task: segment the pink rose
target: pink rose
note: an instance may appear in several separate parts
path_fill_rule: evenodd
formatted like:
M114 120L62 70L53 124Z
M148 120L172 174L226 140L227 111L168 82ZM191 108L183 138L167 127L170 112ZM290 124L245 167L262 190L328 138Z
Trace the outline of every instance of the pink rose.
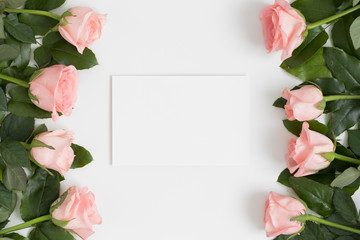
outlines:
M286 196L281 195L276 193L270 192L269 197L266 201L265 206L265 213L264 217L265 229L267 237L274 237L283 234L289 235L294 234L300 231L303 227L301 223L296 221L289 221L293 218L301 215L306 213L306 209L304 205L298 200L292 197Z
M59 118L58 111L67 116L71 115L73 107L76 101L77 97L77 91L79 79L77 69L73 66L55 65L50 67L43 69L41 73L33 79L30 83L30 93L38 100L32 100L35 105L42 109L52 112L52 118L54 122Z
M102 29L105 24L106 20L106 15L98 14L94 12L91 8L85 7L75 7L68 10L73 16L65 16L64 19L65 25L59 25L58 29L63 38L77 48L78 52L82 54L85 48L91 45L94 41L98 40L101 36Z
M294 176L299 177L314 174L319 170L327 167L330 163L330 161L320 155L323 153L327 153L334 152L334 145L332 141L326 136L314 131L309 130L309 124L305 121L302 126L302 130L299 138L294 138L289 141L288 148L288 153L286 157L287 166L290 172L293 173L298 169Z
M42 133L35 137L35 139L45 144L54 148L55 149L51 149L47 147L35 147L31 149L30 153L35 160L44 167L58 171L62 175L67 172L70 168L73 162L75 156L73 151L71 147L73 140L73 133L59 129L51 132L46 132Z
M52 205L56 207L51 213L52 217L55 221L69 221L63 228L73 231L83 239L87 239L87 238L94 233L92 225L102 223L102 219L99 213L95 204L95 197L93 193L88 191L87 187L82 188L80 192L76 186L71 186L67 191L66 197L62 203L59 202L61 198L54 202ZM60 203L60 206L55 206Z
M275 4L267 7L263 8L260 13L260 19L263 25L263 33L265 41L265 46L269 53L275 51L280 50L284 50L280 59L284 60L291 57L293 50L299 46L304 40L303 34L307 28L305 21L289 4L289 3L284 0L275 0Z
M316 87L312 85L306 85L299 89L290 91L289 89L285 89L281 96L287 100L285 107L285 113L287 117L290 121L296 120L301 121L307 121L312 120L320 116L324 112L318 108L319 103L323 100L323 95L321 91Z

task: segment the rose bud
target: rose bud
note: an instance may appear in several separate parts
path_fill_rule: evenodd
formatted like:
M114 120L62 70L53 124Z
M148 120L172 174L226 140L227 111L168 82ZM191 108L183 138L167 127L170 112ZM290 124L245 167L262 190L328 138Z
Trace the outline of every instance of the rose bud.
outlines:
M265 46L269 53L275 51L280 50L284 50L281 57L282 61L292 56L292 52L302 43L304 39L303 35L307 28L304 18L300 16L298 12L292 8L289 3L284 0L275 0L275 4L266 7L262 9L259 16L263 26L263 33L265 41Z
M314 174L320 170L329 166L330 161L321 155L324 153L329 153L334 152L335 147L332 141L327 137L317 132L310 130L308 122L304 122L302 126L302 130L299 138L294 138L289 141L288 148L288 153L286 156L286 160L287 166L290 172L293 173L298 169L294 176L299 177Z
M66 116L71 115L73 106L76 102L77 96L77 91L79 79L77 69L73 66L56 65L40 70L42 72L31 80L29 90L31 94L36 99L32 99L33 103L40 108L48 111L52 112L52 118L55 122L59 117L58 111Z
M301 215L306 213L306 207L298 200L292 197L281 195L276 193L270 192L269 197L266 201L265 206L265 213L264 217L265 229L267 237L275 237L279 235L284 234L288 235L298 233L303 227L301 223L297 221L291 221L292 218L297 217Z
M53 149L45 146L43 147L33 147L30 152L31 156L36 160L36 162L45 167L57 171L62 175L67 172L70 168L73 162L75 156L71 145L73 141L73 133L59 129L51 132L45 132L40 134L35 137L35 140L39 141L44 144L53 148Z
M83 239L87 239L91 235L94 233L92 226L93 225L102 223L102 219L99 213L95 204L95 197L93 193L88 191L87 187L82 188L79 193L77 186L72 186L58 200L53 203L51 210L51 215L54 223L64 228L72 231Z
M320 89L312 85L306 85L299 89L290 91L287 87L282 93L282 97L287 100L285 107L285 113L287 117L290 121L296 120L301 121L307 121L312 120L320 116L324 110L319 109L319 105L323 99L323 95Z
M64 16L60 23L58 30L64 39L77 48L78 52L82 54L85 48L91 45L94 41L98 40L101 36L102 29L106 22L106 15L98 14L94 12L91 8L85 7L75 7L68 10L69 14Z

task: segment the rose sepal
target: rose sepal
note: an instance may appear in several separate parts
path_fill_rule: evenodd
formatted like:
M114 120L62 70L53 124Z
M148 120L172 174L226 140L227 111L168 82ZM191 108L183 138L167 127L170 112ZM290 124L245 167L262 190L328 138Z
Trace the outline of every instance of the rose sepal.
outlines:
M52 212L60 206L65 200L68 194L68 190L64 192L60 197L60 198L57 199L50 208L50 215L52 215Z
M51 221L56 225L63 228L63 227L67 226L67 224L72 220L64 221L58 220L54 218L52 218Z
M61 16L61 19L58 25L63 26L67 25L68 24L70 23L66 20L66 17L70 16L74 16L73 14L68 11L64 12Z
M31 143L30 146L30 148L41 147L45 147L50 149L55 150L55 148L40 141L35 138L34 138Z
M29 159L37 166L46 171L49 175L54 176L54 174L48 169L36 161L32 155L31 155L29 151L28 155Z
M336 155L335 152L327 152L325 153L324 153L319 154L330 162L332 162L334 160Z

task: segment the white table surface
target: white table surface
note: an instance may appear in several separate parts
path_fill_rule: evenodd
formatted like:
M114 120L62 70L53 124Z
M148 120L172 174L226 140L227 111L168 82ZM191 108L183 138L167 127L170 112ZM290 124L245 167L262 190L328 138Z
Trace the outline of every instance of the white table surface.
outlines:
M50 129L62 128L75 131L75 142L90 150L95 160L91 165L79 170L72 170L65 175L66 179L62 184L62 192L71 185L86 186L95 193L97 204L103 218L103 224L95 227L96 234L89 239L154 240L217 240L266 239L263 227L264 202L271 190L286 194L288 190L276 182L277 176L285 167L284 155L287 149L287 142L291 136L282 126L283 111L272 107L272 103L281 93L284 87L292 87L299 82L279 68L280 63L280 53L266 54L258 15L261 8L274 2L270 0L107 0L95 1L67 0L67 4L56 11L59 13L73 6L88 6L102 13L108 13L108 22L104 30L102 39L94 44L91 48L96 54L100 65L90 70L80 72L81 79L77 104L71 117L62 117L55 123L48 121ZM243 166L231 167L115 167L111 165L111 88L110 83L111 75L245 75L250 76L252 89L251 104L251 159L243 159Z

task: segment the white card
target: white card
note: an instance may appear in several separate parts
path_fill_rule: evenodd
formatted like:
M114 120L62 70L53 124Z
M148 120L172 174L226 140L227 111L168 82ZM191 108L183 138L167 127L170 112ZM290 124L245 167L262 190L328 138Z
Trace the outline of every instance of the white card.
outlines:
M131 166L172 165L176 166L189 165L209 166L214 165L239 165L248 164L250 148L250 83L248 77L244 76L112 76L112 164L118 166Z

